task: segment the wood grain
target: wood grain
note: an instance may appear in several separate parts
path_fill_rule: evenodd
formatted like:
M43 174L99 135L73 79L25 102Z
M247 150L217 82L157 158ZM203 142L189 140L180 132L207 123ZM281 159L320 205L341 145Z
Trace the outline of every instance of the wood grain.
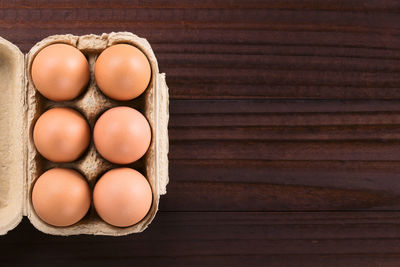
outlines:
M108 266L112 263L125 265L178 266L263 266L267 263L272 266L337 266L341 264L359 266L394 266L398 263L400 250L399 241L400 233L399 229L400 217L398 212L360 212L356 213L318 212L285 213L277 212L225 212L221 213L207 212L160 212L150 228L141 234L115 238L86 236L68 237L58 237L41 234L25 219L18 229L11 232L1 240L0 244L2 264L24 265L28 263L34 266L40 264L52 266L60 264L82 264L93 266Z
M0 239L0 265L32 263L47 265L83 263L94 266L119 265L181 266L399 266L400 153L400 2L394 0L372 1L278 0L130 1L126 0L52 1L0 1L0 35L14 43L25 53L37 42L50 35L67 33L82 34L127 30L146 38L154 49L161 71L166 73L170 92L170 183L160 203L160 212L148 230L141 234L120 238L82 236L65 238L44 235L36 231L26 220L16 229Z

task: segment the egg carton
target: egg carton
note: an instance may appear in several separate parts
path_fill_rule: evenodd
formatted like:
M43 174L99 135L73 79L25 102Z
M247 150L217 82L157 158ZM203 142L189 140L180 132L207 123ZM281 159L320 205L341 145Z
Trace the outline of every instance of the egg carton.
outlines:
M157 212L160 196L166 193L166 187L168 183L168 153L169 145L167 128L169 117L169 96L164 73L159 73L157 60L148 41L129 32L113 32L108 34L75 36L70 34L49 36L36 44L25 56L15 45L0 37L0 91L2 95L0 102L0 235L5 234L18 225L23 216L27 216L33 225L42 232L54 235L72 235L85 234L119 236L143 231L150 224ZM68 163L53 163L43 158L37 151L34 145L32 135L34 125L39 116L47 109L60 106L74 108L83 114L87 119L92 131L96 120L103 112L112 107L119 106L127 106L137 109L147 118L152 130L152 138L150 146L144 157L138 161L124 166L133 168L141 172L148 180L152 189L153 201L150 210L143 220L133 226L121 228L109 225L97 215L92 203L90 210L82 220L72 226L64 227L58 227L47 224L36 215L32 205L31 194L34 182L42 173L51 168L56 167L72 168L84 174L92 190L97 180L108 170L121 166L107 161L100 156L94 146L92 139L88 149L78 160ZM32 61L40 50L53 43L63 43L71 45L79 49L87 57L90 67L90 81L86 91L73 101L58 102L51 101L45 98L36 90L32 81L31 72ZM104 49L112 45L120 43L130 44L140 49L147 57L150 63L152 72L150 84L144 93L137 98L130 101L115 101L102 94L96 84L94 77L94 67L96 59Z

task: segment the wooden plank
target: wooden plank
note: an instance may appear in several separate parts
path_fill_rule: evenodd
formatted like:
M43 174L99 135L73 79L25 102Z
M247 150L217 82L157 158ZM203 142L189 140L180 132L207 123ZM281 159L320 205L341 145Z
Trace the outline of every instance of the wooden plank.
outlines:
M225 159L221 160L209 159L201 160L184 159L180 160L171 160L170 165L171 178L173 177L172 183L189 181L192 182L226 182L228 183L237 182L283 184L292 185L300 184L323 187L332 187L336 185L337 187L358 188L389 190L387 189L396 190L400 184L397 182L400 177L400 164L395 161L300 161L275 161L253 160L229 160Z
M121 0L113 1L112 3L106 0L90 0L85 2L87 6L90 6L104 8L118 8L124 7L129 8L161 8L165 9L172 8L186 8L190 9L203 8L225 8L229 7L236 8L257 8L270 6L270 4L261 0L252 0L248 1L244 0L235 1L229 0L206 0L201 2L195 3L189 0L185 0L171 3L172 2L166 0L148 1L150 0L140 1ZM75 8L85 6L84 4L71 0L67 0L52 2L44 0L40 0L33 3L28 0L22 1L2 1L2 5L5 7L24 8L29 8L41 6L44 6L49 9L68 8ZM395 5L391 6L395 8Z
M318 140L318 130L323 126L335 126L337 130L342 128L345 134L346 129L356 129L361 126L372 126L378 129L381 125L383 131L385 127L391 127L396 128L399 123L400 102L391 100L367 101L361 100L353 101L327 100L323 101L319 100L289 100L285 99L279 100L257 99L250 100L172 100L170 109L171 111L170 129L178 128L183 129L193 127L197 129L208 127L231 127L232 130L236 127L251 127L260 129L265 129L265 127L274 127L277 131L281 130L283 133L292 132L293 139L296 133L295 129L301 129L301 127L305 127L315 134L315 139ZM355 134L352 139L357 140L359 136ZM359 130L360 138L364 134ZM380 139L385 139L385 135L382 135ZM259 135L261 139L264 135ZM269 135L266 131L265 135ZM285 138L282 133L282 138Z
M390 188L385 191L376 189L369 190L358 186L359 189L345 188L341 185L318 187L306 184L292 185L279 184L236 182L235 183L205 182L176 182L170 184L168 188L169 195L162 198L160 205L160 209L164 211L321 211L330 210L334 211L343 210L353 211L362 210L398 210L400 198L396 192L391 192Z
M375 113L366 113L362 114L352 113L330 113L315 113L301 114L297 113L275 114L267 114L263 113L253 114L245 114L241 113L235 114L182 114L172 117L170 123L171 126L224 126L284 126L288 127L295 126L324 126L329 125L333 126L344 125L391 125L396 126L400 124L399 113L395 112L393 113L377 112ZM357 139L356 135L353 139Z
M400 100L330 100L308 99L299 99L295 100L291 99L256 99L234 100L187 100L176 100L172 99L170 109L172 114L216 114L220 113L224 114L247 113L268 113L268 115L287 113L295 113L304 114L312 113L316 114L321 113L329 113L334 116L337 113L359 113L400 112Z
M250 264L257 266L288 264L297 264L297 266L334 266L333 264L343 263L349 266L358 266L362 263L366 266L375 266L379 263L383 264L396 263L399 259L400 216L398 212L362 212L358 213L338 212L303 213L275 213L227 212L223 213L203 212L160 212L148 230L140 234L116 238L108 237L100 237L94 238L90 236L62 237L51 236L40 233L25 219L19 227L2 238L0 245L1 252L0 264L5 265L9 264L20 265L28 262L33 265L45 261L50 265L65 263L71 264L85 262L102 266L112 263L134 264L159 266L163 265L186 266L197 266L206 264L210 266L242 266Z
M251 160L217 160L213 159L197 160L184 160L171 160L170 166L171 180L167 188L168 194L161 199L160 208L164 211L262 211L294 211L353 210L396 210L400 208L399 191L400 168L397 162L375 162L317 161L273 161Z
M294 0L206 0L194 3L190 0L184 0L173 2L166 0L133 0L117 0L112 2L105 0L89 0L82 3L72 0L64 0L52 2L45 0L37 0L34 2L27 0L15 1L3 1L0 2L2 7L15 8L27 8L42 7L48 9L71 8L79 8L92 6L102 8L119 8L123 7L130 8L161 8L165 9L172 8L186 8L190 9L205 8L238 8L242 9L251 8L280 9L289 10L287 9L300 10L319 10L343 11L343 13L347 11L373 11L373 13L386 12L395 12L400 10L400 4L395 0L386 0L380 1L374 0L370 1L356 0L342 0L336 1L314 0L310 0L304 3Z
M313 160L372 161L395 161L399 159L400 155L400 142L396 141L370 141L366 142L358 141L269 141L231 140L200 140L196 141L190 140L180 140L170 142L170 159L232 159L255 160L308 160L315 161Z
M176 126L169 129L170 140L190 140L194 141L199 140L263 140L267 141L282 140L294 140L298 141L307 140L316 140L320 141L335 140L364 140L400 140L400 135L399 126L395 125L350 125L352 126L345 125L343 126L269 126Z

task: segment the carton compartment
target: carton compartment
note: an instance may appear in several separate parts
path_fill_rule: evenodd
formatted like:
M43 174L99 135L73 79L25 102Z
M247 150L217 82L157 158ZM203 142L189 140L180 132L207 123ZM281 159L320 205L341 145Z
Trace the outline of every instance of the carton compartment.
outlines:
M12 74L16 71L16 67L12 57L3 49L0 52L0 89L2 96L0 99L0 113L4 115L0 119L0 124L2 137L1 138L6 140L10 140L12 133L11 129L12 125L12 118L9 114L9 100L8 96L12 96L13 83L14 85L16 77ZM9 191L13 189L12 186L12 180L8 179L7 175L11 175L12 174L7 172L9 167L12 163L11 161L12 159L6 156L12 148L10 142L0 142L0 152L2 156L0 166L1 175L0 182L0 209L5 207L8 205Z
M3 234L17 225L22 218L23 200L24 196L23 192L23 184L25 176L24 167L25 132L22 130L25 122L24 111L24 73L23 64L24 60L23 55L18 48L3 38L0 38L0 90L1 94L0 101L0 197L0 234Z

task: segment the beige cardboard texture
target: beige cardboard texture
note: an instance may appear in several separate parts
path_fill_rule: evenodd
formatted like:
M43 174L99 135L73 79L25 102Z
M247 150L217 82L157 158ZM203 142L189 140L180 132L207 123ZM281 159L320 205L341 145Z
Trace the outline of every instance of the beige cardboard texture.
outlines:
M18 91L22 96L13 95L13 103L2 99L11 114L2 113L1 117L0 126L7 131L1 141L1 157L11 160L11 164L3 165L0 178L1 191L0 202L0 214L10 218L4 221L0 218L0 233L4 234L8 230L16 226L21 219L21 209L36 228L46 233L56 235L69 235L86 234L119 236L143 231L151 222L157 212L160 195L165 194L168 181L168 127L169 114L168 109L169 101L168 90L165 80L165 74L160 74L155 56L148 42L129 32L121 32L108 34L79 36L69 35L57 35L46 38L34 46L26 56L25 65L22 58L19 62L13 59L9 60L10 65L8 73L18 73L13 69L17 69L23 73L18 74L10 85L3 84L1 89L9 95L17 89L15 82L19 77L20 87L24 90ZM152 140L148 151L142 159L127 166L140 171L145 175L151 186L153 194L153 201L150 211L142 221L135 225L123 228L111 226L100 219L92 206L86 217L78 223L68 227L54 227L43 222L34 212L31 201L31 192L36 179L45 171L54 167L63 167L76 169L86 177L91 188L102 174L108 170L119 166L103 159L97 152L92 142L84 155L75 162L58 164L47 161L36 151L32 138L33 127L38 117L46 110L57 106L66 106L76 109L86 117L92 129L97 118L106 110L115 106L130 106L142 112L149 122L152 130ZM30 73L32 62L37 53L45 47L54 43L65 43L76 47L84 53L88 60L91 72L90 82L87 89L83 94L73 101L59 102L50 101L43 97L34 87ZM104 96L97 87L94 77L94 65L97 57L105 48L118 43L125 43L133 45L142 50L149 60L152 70L152 75L150 84L143 95L131 101L114 101ZM3 73L8 71L2 68L0 75L11 75ZM18 167L21 173L18 178L15 177ZM9 210L18 210L15 215ZM26 77L22 85L24 71ZM11 123L18 124L10 128Z
M1 164L0 169L0 234L4 234L8 231L13 228L21 221L24 197L25 166L26 158L26 132L24 128L26 120L25 115L26 112L24 83L24 57L20 50L14 45L0 37L0 89L1 93L0 104L0 160Z

